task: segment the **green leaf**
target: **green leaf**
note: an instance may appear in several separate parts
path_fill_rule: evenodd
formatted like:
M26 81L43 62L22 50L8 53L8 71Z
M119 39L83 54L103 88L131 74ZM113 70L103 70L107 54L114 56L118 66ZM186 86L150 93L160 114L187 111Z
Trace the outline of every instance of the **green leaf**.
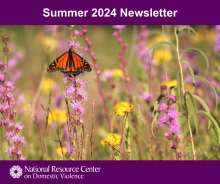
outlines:
M189 35L191 30L193 32L199 37L197 33L191 26L185 25L186 26L182 26L177 29L178 32L179 30L179 32L184 29L188 29L188 33Z
M207 66L207 72L209 67L209 62L207 57L204 52L199 49L195 48L190 48L185 50L181 53L180 58L181 59L183 55L187 52L195 52L201 54L204 58L206 62Z
M199 110L199 111L196 112L199 113L209 118L209 121L210 119L213 124L214 124L216 129L218 133L218 145L219 147L220 139L220 132L218 124L214 118L208 113L204 111Z
M160 95L154 105L154 115L155 115L159 106L161 99L162 101L163 96L161 95Z
M180 72L178 72L177 77L177 90L180 103L180 112L182 112L182 103L183 105L182 99L183 95L182 90L181 79Z
M74 158L70 156L70 159L73 160L74 160Z
M77 147L76 142L72 139L75 149L77 150Z
M165 44L170 45L175 48L175 51L177 51L176 47L173 43L166 41L162 41L158 42L151 46L146 52L144 56L144 62L146 57L146 56L149 51L156 47L160 45L164 45Z
M153 132L153 128L155 120L156 120L158 115L157 110L159 106L160 102L163 98L163 97L164 96L160 95L154 105L154 115L153 119L151 123L151 129L152 135L156 138Z
M209 108L203 99L197 95L193 95L193 98L199 101L206 111L206 112L210 114L210 112ZM209 121L208 130L210 127L211 121Z
M187 61L183 60L182 63L182 64L186 64L190 72L191 76L194 76L194 72L190 65ZM191 93L195 92L194 91L195 85L195 80L193 77L192 82L193 80L193 86L192 84L193 88Z
M196 129L196 132L198 132L198 120L197 111L194 99L191 93L190 92L186 92L184 98L185 96L185 102L187 99L188 98L192 105L191 108L192 108L192 112L193 116ZM186 95L188 94L188 96L186 99Z
M197 75L193 75L195 76L190 76L185 79L184 84L189 78L193 78L198 79L205 83L207 86L208 84L208 86L211 90L213 93L215 97L216 103L216 109L218 106L218 100L216 92L214 88L209 81L202 77Z

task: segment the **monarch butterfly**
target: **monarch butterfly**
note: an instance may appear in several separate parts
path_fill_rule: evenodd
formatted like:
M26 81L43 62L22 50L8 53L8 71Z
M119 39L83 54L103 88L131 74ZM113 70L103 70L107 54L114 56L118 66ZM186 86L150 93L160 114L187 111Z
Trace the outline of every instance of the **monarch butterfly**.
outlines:
M51 73L52 72L59 71L65 74L73 74L74 76L74 77L78 75L84 71L90 72L92 70L89 64L86 60L76 53L70 48L67 52L63 54L52 62L49 66L47 70L47 72Z

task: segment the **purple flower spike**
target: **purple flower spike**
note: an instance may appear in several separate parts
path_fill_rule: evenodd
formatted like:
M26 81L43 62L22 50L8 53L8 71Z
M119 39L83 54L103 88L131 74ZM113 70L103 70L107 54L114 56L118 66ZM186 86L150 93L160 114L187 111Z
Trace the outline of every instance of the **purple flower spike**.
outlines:
M173 100L171 101L176 102L177 99L176 96L172 95L170 95L168 96L169 100Z
M164 103L160 104L160 105L158 109L159 112L163 112L169 107Z

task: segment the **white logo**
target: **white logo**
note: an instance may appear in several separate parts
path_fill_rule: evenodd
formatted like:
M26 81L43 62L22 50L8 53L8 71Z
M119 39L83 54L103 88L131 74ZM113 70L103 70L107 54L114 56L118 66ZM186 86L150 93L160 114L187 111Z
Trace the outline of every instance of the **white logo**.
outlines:
M10 175L14 178L20 178L21 175L22 177L23 172L22 168L19 166L12 166L14 167L10 168Z

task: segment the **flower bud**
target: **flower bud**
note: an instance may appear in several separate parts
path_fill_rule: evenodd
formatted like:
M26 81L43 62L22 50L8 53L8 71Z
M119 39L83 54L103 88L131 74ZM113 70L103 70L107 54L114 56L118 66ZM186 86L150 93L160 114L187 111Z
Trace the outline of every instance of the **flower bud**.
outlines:
M69 115L72 119L74 116L71 112Z
M124 50L126 50L128 46L128 44L126 42L123 47Z
M174 149L175 148L179 147L178 146L178 145L175 141L173 144Z
M184 153L182 150L179 154L179 157L183 157Z
M121 55L120 54L118 58L121 62L123 60L123 56Z
M89 52L89 48L86 47L84 50L86 50L84 51L88 53Z
M168 87L165 85L163 85L160 87L161 91L161 95L165 97L167 96L170 90L166 88Z
M119 35L117 31L115 31L114 33L113 31L113 36L117 38L119 37Z
M112 94L108 94L107 96L109 100L110 99L111 101L112 97Z
M3 50L3 52L6 56L8 54L9 50L7 47L7 45Z
M2 36L2 40L4 44L7 44L9 40L8 36L7 35L3 35L5 36Z
M119 55L123 55L124 54L123 50L120 50L119 53Z
M169 101L168 99L168 105L171 105L176 102L177 99L176 96L172 95L169 95L168 97Z
M122 38L118 38L118 43L121 44L122 42Z
M83 34L87 34L88 30L87 32L87 29L83 29Z
M124 63L124 65L128 64L128 60L126 58L123 63Z
M0 70L3 71L4 69L4 64L6 64L2 61L0 61Z
M177 143L179 143L181 139L181 135L177 135L176 140Z
M172 139L172 136L168 133L167 132L163 135L167 138L170 139Z
M97 60L97 56L93 56L92 60L93 58L93 61L95 61Z

